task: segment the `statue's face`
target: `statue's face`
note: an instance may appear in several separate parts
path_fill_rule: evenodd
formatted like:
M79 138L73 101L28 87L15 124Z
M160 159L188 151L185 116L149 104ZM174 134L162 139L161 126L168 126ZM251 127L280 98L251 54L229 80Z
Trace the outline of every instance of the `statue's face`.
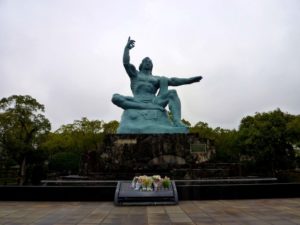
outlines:
M148 57L147 57L143 59L142 62L142 67L141 68L145 70L151 70L152 72L153 65L152 60Z

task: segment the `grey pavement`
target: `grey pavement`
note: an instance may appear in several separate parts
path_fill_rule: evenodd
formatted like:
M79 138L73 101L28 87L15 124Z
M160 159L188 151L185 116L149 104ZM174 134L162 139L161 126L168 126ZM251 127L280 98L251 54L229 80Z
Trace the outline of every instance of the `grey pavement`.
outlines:
M247 200L220 200L198 201L180 201L178 205L174 206L116 206L111 202L16 202L8 201L0 202L0 225L90 225L103 224L114 225L119 224L146 225L168 225L172 224L181 225L202 225L206 224L213 225L291 225L300 225L300 198L294 198L290 199L269 199Z

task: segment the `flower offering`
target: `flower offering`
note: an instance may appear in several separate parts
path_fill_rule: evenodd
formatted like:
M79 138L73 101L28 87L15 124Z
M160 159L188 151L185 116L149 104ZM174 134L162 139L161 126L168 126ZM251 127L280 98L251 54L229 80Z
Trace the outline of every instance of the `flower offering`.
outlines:
M169 189L171 186L171 182L170 178L166 177L166 176L163 178L162 179L160 175L156 175L150 176L142 175L144 176L135 176L132 181L131 186L134 190L145 191L157 191L163 189Z

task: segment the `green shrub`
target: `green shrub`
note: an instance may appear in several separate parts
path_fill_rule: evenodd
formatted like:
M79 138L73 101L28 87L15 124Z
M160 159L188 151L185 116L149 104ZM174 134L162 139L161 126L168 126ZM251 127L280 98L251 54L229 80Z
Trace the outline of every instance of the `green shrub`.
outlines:
M74 173L78 173L80 160L80 156L78 154L70 152L61 152L55 154L49 162L49 169L55 171L63 173L67 173L69 172Z

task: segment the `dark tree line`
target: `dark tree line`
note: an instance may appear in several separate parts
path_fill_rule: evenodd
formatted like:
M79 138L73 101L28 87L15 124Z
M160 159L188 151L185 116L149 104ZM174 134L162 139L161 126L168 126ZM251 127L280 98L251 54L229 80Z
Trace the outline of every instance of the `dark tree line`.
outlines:
M0 100L0 169L4 170L12 166L18 165L19 171L18 184L36 183L41 179L45 178L46 171L55 171L62 174L83 174L90 170L95 170L96 163L92 160L103 160L103 156L95 158L101 154L104 135L116 132L119 122L115 121L105 122L101 120L90 120L85 117L70 124L62 125L58 130L51 132L51 126L49 121L44 115L44 106L30 96L14 95ZM182 121L190 127L190 133L198 133L201 137L210 139L214 142L216 153L211 160L213 162L242 163L256 173L276 175L277 171L295 168L299 162L300 136L300 115L292 115L277 109L270 112L256 113L255 115L242 118L238 129L231 130L219 128L212 128L206 123L201 121L192 126L188 120ZM87 160L91 165L86 165Z

